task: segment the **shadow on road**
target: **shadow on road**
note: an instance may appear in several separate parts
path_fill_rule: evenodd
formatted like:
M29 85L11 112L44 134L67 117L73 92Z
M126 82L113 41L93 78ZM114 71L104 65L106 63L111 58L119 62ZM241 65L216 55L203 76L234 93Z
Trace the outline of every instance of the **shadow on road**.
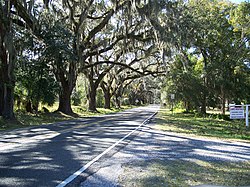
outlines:
M192 137L188 137L183 135L155 130L150 125L142 127L140 134L133 139L127 146L122 149L111 158L96 164L88 171L91 176L85 179L80 187L97 186L111 186L118 185L118 178L120 181L120 185L125 186L190 186L190 184L198 185L206 183L211 184L216 184L220 185L227 184L231 186L240 185L250 185L250 145L246 143L229 142L213 139L205 139ZM113 169L119 166L123 168L116 172L121 172L116 174ZM111 173L117 177L110 177L107 173Z
M85 164L91 160L97 155L101 153L118 140L134 129L151 113L147 111L134 109L129 111L111 115L88 118L84 118L77 120L72 120L65 122L59 122L53 125L43 125L39 127L29 128L12 131L4 132L1 133L0 142L0 186L55 186L68 177Z

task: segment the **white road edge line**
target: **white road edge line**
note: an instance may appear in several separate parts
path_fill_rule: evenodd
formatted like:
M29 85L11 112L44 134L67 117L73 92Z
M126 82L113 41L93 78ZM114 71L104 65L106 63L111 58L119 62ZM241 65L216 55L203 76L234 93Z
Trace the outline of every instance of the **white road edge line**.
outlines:
M152 118L156 115L158 111L155 112L149 117L145 120L137 127L132 131L122 138L108 148L103 152L97 156L92 160L86 164L81 168L66 179L56 186L57 187L64 187L71 182L78 176L91 166L91 165L97 161L103 156L106 154L116 146L127 138L136 131L143 125L145 124Z

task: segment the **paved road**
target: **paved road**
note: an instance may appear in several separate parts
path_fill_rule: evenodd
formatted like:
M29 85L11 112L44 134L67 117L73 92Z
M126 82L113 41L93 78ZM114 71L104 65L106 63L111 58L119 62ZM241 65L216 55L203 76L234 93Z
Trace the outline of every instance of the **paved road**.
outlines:
M159 106L151 106L147 107L142 107L111 115L81 119L67 122L62 122L51 125L45 125L38 127L24 129L0 133L0 186L5 186L9 187L14 186L33 186L56 186L76 171L95 157L134 129L144 121L148 117L158 110Z
M129 144L109 158L104 161L94 164L90 170L93 170L92 175L85 177L85 180L81 183L80 187L114 187L119 186L119 178L125 180L130 177L123 173L124 171L124 166L130 165L131 169L131 163L136 163L142 161L146 163L156 159L168 161L179 160L191 161L195 162L199 160L213 162L235 162L250 161L250 143L223 141L216 139L210 139L194 137L190 137L176 133L166 132L154 129L154 120L153 122L140 128L140 132ZM132 174L135 181L136 179L136 173L141 171L135 166L134 171Z

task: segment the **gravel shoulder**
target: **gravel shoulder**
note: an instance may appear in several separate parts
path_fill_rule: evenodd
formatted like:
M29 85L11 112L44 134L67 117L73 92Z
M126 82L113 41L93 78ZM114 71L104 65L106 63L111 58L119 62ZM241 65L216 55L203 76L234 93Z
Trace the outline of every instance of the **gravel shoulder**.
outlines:
M111 157L103 160L92 167L99 167L85 179L80 185L81 187L96 186L102 186L106 187L117 186L193 186L207 184L211 185L240 186L250 186L250 143L225 141L214 139L204 139L201 137L190 137L176 133L166 132L154 129L154 120L151 124L142 127L135 138Z

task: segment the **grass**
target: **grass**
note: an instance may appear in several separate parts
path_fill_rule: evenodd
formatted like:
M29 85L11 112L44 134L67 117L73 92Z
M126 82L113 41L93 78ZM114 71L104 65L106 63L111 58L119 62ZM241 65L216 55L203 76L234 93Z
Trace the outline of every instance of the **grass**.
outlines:
M200 117L193 114L187 114L180 112L176 112L176 111L172 114L169 110L161 109L158 115L157 123L156 128L170 132L183 133L191 135L195 135L211 137L242 140L250 140L250 128L248 129L245 127L244 120L232 120L214 119L214 115L209 117Z
M16 120L10 121L3 121L1 118L0 123L0 130L8 130L26 127L35 126L39 125L52 123L66 120L73 119L73 117L65 115L61 113L45 113L33 114L21 112L17 112L15 113L16 117Z
M195 161L171 160L173 161L155 160L149 160L146 162L137 162L128 164L124 166L124 173L120 176L119 181L122 186L133 187L131 186L142 187L152 187L165 186L176 187L183 186L181 187L207 184L213 185L236 186L250 186L250 162L237 162L233 163L219 162L210 162L197 160Z
M117 112L122 111L126 109L132 108L134 106L123 106L122 109L113 108L111 109L97 108L98 112L90 112L86 109L82 107L78 106L72 106L73 112L74 110L75 115L72 116L63 114L64 113L57 112L53 112L58 108L55 106L51 106L53 107L48 107L48 108L50 112L48 113L44 113L40 112L37 114L26 113L22 111L17 111L15 112L16 118L16 120L12 121L4 121L1 117L0 120L0 131L3 130L8 130L26 127L42 125L43 124L48 124L57 122L62 121L79 118L84 117L94 116L108 114Z
M234 186L250 186L250 161L242 162L227 162L205 161L196 159L190 160L174 159L176 160L166 160L155 159L151 160L137 161L129 163L123 165L124 172L119 176L119 182L121 186L132 187L159 187L157 186L183 187L201 185ZM171 132L182 133L191 136L200 136L209 138L211 137L242 140L250 140L250 131L245 128L244 121L216 119L214 117L218 115L211 115L205 118L197 116L194 114L186 114L180 110L172 112L165 109L161 109L157 116L155 128Z

